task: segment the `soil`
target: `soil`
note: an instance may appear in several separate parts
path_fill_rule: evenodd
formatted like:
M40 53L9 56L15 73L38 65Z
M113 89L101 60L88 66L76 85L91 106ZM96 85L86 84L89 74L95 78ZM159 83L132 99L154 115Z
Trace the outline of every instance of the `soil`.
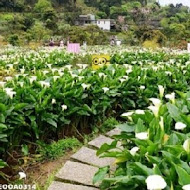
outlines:
M46 161L42 163L37 163L37 164L27 168L25 172L27 177L25 184L38 184L41 188L39 189L44 189L44 187L46 184L48 178L64 165L66 161L68 161L73 153L73 151L72 151L64 153L64 156L61 157L56 160L52 161Z

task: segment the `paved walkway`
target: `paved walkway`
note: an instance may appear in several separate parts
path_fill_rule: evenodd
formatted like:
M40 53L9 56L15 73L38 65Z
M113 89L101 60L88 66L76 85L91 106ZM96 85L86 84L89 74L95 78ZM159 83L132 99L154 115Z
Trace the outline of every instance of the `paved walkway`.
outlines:
M92 183L93 178L99 167L102 167L113 164L114 160L113 158L100 158L96 156L96 152L98 148L100 148L102 144L106 143L110 144L113 141L112 136L120 133L121 132L117 129L113 129L113 130L108 132L105 136L101 135L89 142L87 147L84 146L78 151L73 155L72 155L70 160L65 163L64 165L56 175L55 177L55 181L51 184L48 190L98 190L98 185Z

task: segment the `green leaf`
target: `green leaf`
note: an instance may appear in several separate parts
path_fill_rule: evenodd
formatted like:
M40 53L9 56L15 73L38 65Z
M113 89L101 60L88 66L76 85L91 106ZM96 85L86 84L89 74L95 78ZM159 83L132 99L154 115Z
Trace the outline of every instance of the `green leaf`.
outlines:
M7 163L0 159L0 169L1 169L7 166Z
M57 124L53 119L49 118L47 118L46 121L48 123L56 128L57 128Z
M138 121L135 128L135 133L138 133L147 131L147 128L144 126L143 121L142 119L138 119Z
M162 176L162 174L158 166L159 165L155 165L153 169L155 175L156 174Z
M0 112L5 112L6 110L6 106L4 104L0 103Z
M180 114L181 114L178 108L174 105L170 103L167 103L167 107L170 114L173 119L177 122L181 120Z
M0 121L1 123L5 123L5 116L2 114L0 114Z
M129 132L134 132L135 128L134 126L127 124L129 123L123 123L125 124L120 124L115 126L120 129L122 132L126 132L131 133Z
M0 123L0 130L3 129L7 129L7 126L4 124Z
M132 163L131 166L135 172L139 174L139 175L143 175L148 176L153 174L153 170L149 168L145 165L144 165L139 162L134 162L136 163Z
M100 168L98 171L98 173L97 171L93 179L93 184L98 183L96 182L102 181L105 177L109 170L109 166L105 166L107 167Z
M25 103L18 103L20 104L16 104L14 108L15 111L20 110L21 110L28 105Z
M190 184L190 175L182 168L176 165L175 164L175 168L179 178L178 180L179 184L183 186L189 184Z
M96 155L98 156L103 153L114 148L116 148L117 142L118 141L113 141L110 145L106 143L102 145L98 151L97 151Z
M22 149L21 149L23 154L25 155L23 156L27 156L29 152L28 146L24 144L23 146L22 144Z

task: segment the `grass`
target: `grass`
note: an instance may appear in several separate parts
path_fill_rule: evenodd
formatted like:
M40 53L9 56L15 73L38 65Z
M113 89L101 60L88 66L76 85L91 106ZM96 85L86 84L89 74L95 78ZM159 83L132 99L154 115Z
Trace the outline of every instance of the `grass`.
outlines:
M43 160L54 160L64 155L65 151L71 150L75 149L75 148L80 146L82 144L75 138L65 138L67 139L62 139L57 141L50 144L46 144L42 142L38 142L39 147L38 150L41 155Z

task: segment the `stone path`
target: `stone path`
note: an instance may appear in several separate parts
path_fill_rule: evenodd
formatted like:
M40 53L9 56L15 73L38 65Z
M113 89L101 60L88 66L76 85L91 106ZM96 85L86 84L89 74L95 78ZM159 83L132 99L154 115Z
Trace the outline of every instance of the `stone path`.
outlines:
M83 146L82 148L73 155L71 156L71 160L66 162L64 165L56 175L55 177L55 181L51 184L48 190L99 190L98 188L98 184L93 185L92 181L95 174L98 171L99 167L103 167L108 165L112 165L114 163L114 159L112 158L100 158L96 156L96 152L98 148L100 148L102 144L107 143L107 144L111 144L113 140L111 137L120 133L120 130L116 129L113 129L113 130L106 133L106 136L102 135L100 135L96 138L88 143L88 147Z

